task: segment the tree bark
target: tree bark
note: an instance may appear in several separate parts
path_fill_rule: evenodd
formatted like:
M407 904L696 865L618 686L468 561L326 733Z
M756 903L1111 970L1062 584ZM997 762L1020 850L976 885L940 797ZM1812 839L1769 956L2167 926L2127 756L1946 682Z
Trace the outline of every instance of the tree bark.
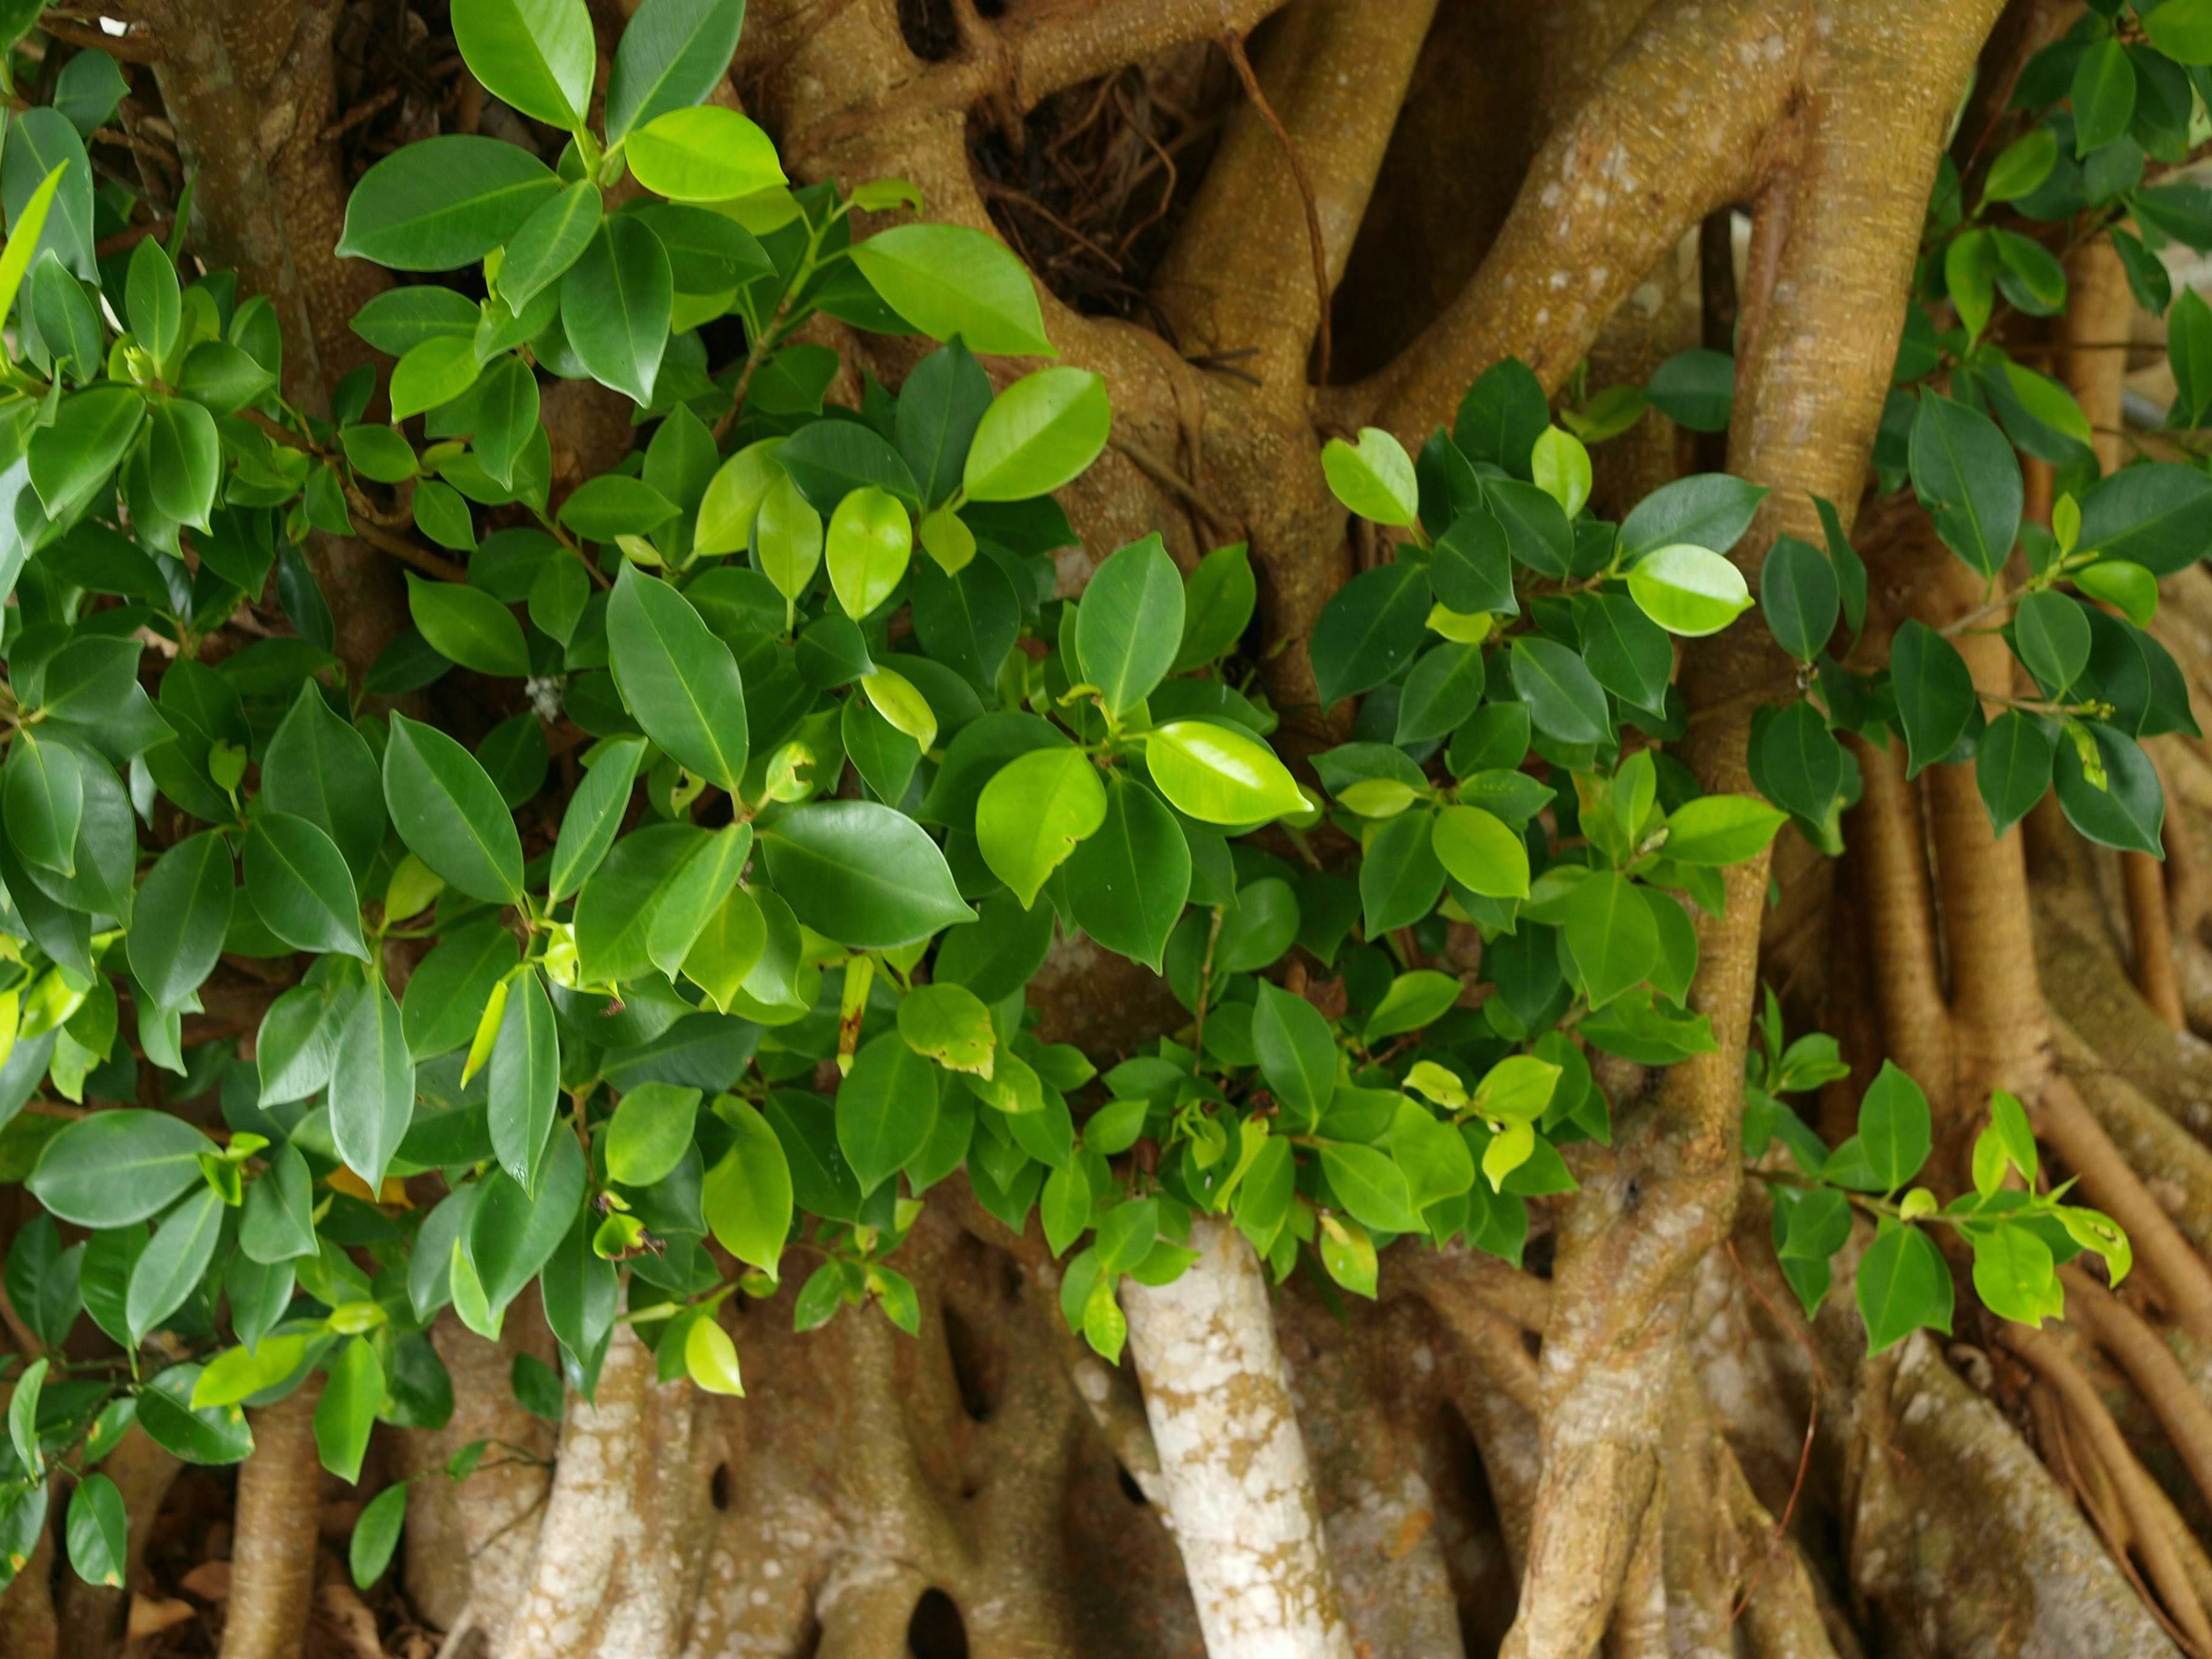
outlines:
M1328 1553L1308 1457L1275 1337L1266 1277L1244 1237L1225 1221L1205 1218L1193 1224L1189 1243L1199 1256L1182 1278L1158 1288L1125 1280L1121 1297L1161 1471L1166 1511L1185 1565L1210 1659L1352 1659L1353 1648Z
M256 1448L240 1469L234 1523L234 1547L220 1659L297 1659L302 1650L313 1598L318 1543L317 1519L322 1471L313 1425L322 1383L318 1374L283 1401L251 1415Z

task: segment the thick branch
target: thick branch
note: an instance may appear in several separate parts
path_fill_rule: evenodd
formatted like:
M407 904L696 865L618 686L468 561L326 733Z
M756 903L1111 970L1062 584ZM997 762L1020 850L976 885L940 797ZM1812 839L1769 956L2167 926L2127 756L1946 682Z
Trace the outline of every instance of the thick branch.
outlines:
M911 60L882 97L823 114L807 126L783 135L787 144L831 146L875 123L896 125L988 105L1018 117L1054 94L1194 41L1218 39L1224 28L1246 33L1285 4L1285 0L1122 0L1106 7L1090 0L1029 0L988 21L969 15L960 51L942 63L922 64ZM824 21L825 8L812 0L783 0L753 6L733 72L742 81L753 73L775 71Z
M1328 289L1340 280L1435 7L1435 0L1406 0L1382 6L1367 0L1298 0L1275 26L1257 64L1259 83L1284 132L1279 138L1259 105L1248 97L1230 125L1170 253L1156 276L1153 292L1185 353L1257 349L1239 368L1256 375L1279 399L1299 399L1322 310L1312 264L1306 191L1283 147L1286 137L1310 188Z
M318 1539L316 1521L321 1472L313 1419L321 1389L319 1376L275 1406L256 1412L251 1417L256 1448L240 1468L234 1517L235 1541L221 1659L296 1659L302 1649L311 1608Z
M1669 0L1644 21L1601 76L1581 109L1546 143L1495 245L1461 296L1383 373L1347 391L1335 410L1344 424L1382 423L1413 447L1449 415L1472 375L1507 355L1527 361L1548 386L1561 382L1611 313L1684 233L1715 209L1750 194L1767 153L1765 143L1789 106L1813 20L1810 9L1783 0Z
M1322 1518L1306 1453L1275 1339L1265 1275L1243 1237L1222 1220L1194 1221L1189 1241L1199 1259L1176 1281L1158 1288L1123 1281L1130 1346L1142 1380L1171 1522L1212 1659L1255 1659L1291 1652L1317 1659L1352 1659L1352 1640L1324 1545Z

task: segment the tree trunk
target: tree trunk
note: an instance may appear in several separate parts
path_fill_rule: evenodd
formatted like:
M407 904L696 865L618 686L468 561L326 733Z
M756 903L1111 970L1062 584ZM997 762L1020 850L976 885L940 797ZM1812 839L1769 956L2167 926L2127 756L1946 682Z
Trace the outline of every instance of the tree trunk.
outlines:
M1168 1518L1184 1564L1211 1659L1352 1659L1352 1640L1326 1548L1320 1507L1274 1328L1265 1274L1243 1236L1224 1220L1194 1222L1189 1239L1198 1260L1176 1281L1156 1288L1126 1280L1121 1293L1131 1348L1143 1386Z

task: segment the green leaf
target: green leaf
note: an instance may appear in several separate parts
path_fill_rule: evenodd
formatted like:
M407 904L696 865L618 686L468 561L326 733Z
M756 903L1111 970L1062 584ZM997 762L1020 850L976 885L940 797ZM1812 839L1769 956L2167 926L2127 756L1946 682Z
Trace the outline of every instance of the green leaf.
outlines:
M1402 688L1394 742L1401 745L1437 740L1447 737L1473 714L1486 686L1486 672L1481 650L1478 645L1447 641L1428 650L1409 672Z
M539 205L514 234L500 264L498 293L518 313L544 289L563 276L575 263L597 231L604 216L604 199L597 184L584 179Z
M608 605L606 626L614 675L624 702L654 742L692 772L737 796L747 762L748 719L739 670L728 647L709 629L689 600L670 585L625 564Z
M2051 174L2057 159L2057 136L2049 126L2039 126L2002 149L1991 163L1984 182L1982 204L2014 201L2034 191Z
M2012 642L2020 659L2053 696L2070 689L2088 665L2093 644L2090 624L2081 604L2065 594L2045 591L2028 594L2021 600L2014 613Z
M357 878L366 873L383 840L386 821L383 790L377 762L362 736L331 708L318 683L304 682L263 757L260 799L263 809L293 814L317 825L337 845Z
M2037 720L2019 710L2007 710L1990 723L1978 741L1976 756L1977 785L1991 819L1993 834L2002 836L2033 808L2051 785L2055 756L2053 741Z
M1413 1207L1411 1192L1402 1171L1389 1156L1372 1146L1323 1140L1319 1146L1319 1161L1333 1192L1352 1218L1367 1227L1391 1234L1422 1231L1420 1216Z
M411 347L392 369L389 387L392 418L399 421L451 402L465 394L477 382L481 368L471 337L439 335Z
M0 782L0 807L13 850L28 863L70 877L76 873L76 849L83 815L84 794L83 763L74 747L22 730L15 736Z
M895 227L854 245L849 257L884 301L915 328L941 342L959 337L970 350L994 355L1057 356L1047 337L1032 280L1022 262L993 235L963 227L939 223ZM1042 490L1025 488L1011 495L986 496L977 492L971 471L968 494L974 499L1010 499Z
M323 1467L348 1483L356 1482L375 1418L386 1401L386 1379L376 1350L368 1339L357 1336L346 1340L325 1362L327 1379L313 1414L313 1430Z
M127 1541L127 1518L123 1497L112 1480L104 1474L94 1473L81 1478L69 1505L66 1525L67 1551L71 1566L80 1577L90 1583L119 1589L123 1586Z
M220 955L230 921L234 890L230 852L220 833L210 830L175 844L157 860L139 890L125 943L133 977L157 1008L179 1008L210 974Z
M1809 702L1800 701L1784 706L1766 722L1759 739L1760 789L1776 804L1815 823L1824 817L1843 787L1844 753L1820 714Z
M1042 370L1013 383L997 397L979 422L963 466L963 483L966 497L974 501L1011 501L1045 494L1061 487L1085 471L1103 448L1111 426L1111 410L1103 376L1088 371L1061 368Z
M312 1213L313 1206L313 1177L302 1154L289 1142L269 1156L270 1169L248 1188L240 1218L240 1246L250 1260L270 1266L317 1251Z
M1086 753L1071 746L1054 746L1019 756L994 775L981 793L976 807L975 832L984 861L1006 883L1026 908L1033 905L1043 884L1081 842L1102 827L1107 810L1106 793L1096 765Z
M2135 69L2120 41L2108 37L2086 46L2077 64L2069 94L2075 115L2076 157L2086 157L2092 151L2124 135L2135 110L2137 88Z
M343 952L368 962L370 955L361 934L359 898L343 856L325 832L308 820L278 811L263 811L246 840L242 860L246 895L261 922L281 941L299 950Z
M1594 479L1589 453L1580 439L1559 427L1551 426L1539 436L1532 450L1531 466L1534 483L1557 501L1565 514L1571 520L1589 500Z
M1167 939L1182 912L1191 886L1192 864L1188 842L1171 813L1151 792L1117 769L1107 775L1105 813L1096 832L1077 844L1066 864L1066 890L1076 924L1097 944L1159 971Z
M673 277L666 250L651 229L633 215L618 215L604 220L561 283L561 321L577 360L595 380L643 404L649 404L668 339L674 299Z
M918 942L945 927L973 919L937 846L915 821L878 802L835 799L799 805L759 826L758 838L774 885L801 921L840 943L859 949L888 949Z
M27 447L27 469L31 482L50 518L65 519L96 489L106 483L138 431L146 410L145 399L135 387L100 386L63 398L52 424L33 431Z
M2008 557L2018 532L2024 498L2020 465L2012 447L1992 421L1979 411L1931 392L1923 393L1910 439L1910 462L1916 495L1934 520L1939 538L1971 567L1985 577L1993 576Z
M1419 493L1413 461L1394 435L1380 428L1362 428L1356 445L1332 437L1322 448L1322 467L1332 493L1351 512L1385 526L1403 527L1415 524L1419 514Z
M1731 418L1735 367L1734 356L1726 352L1699 348L1677 352L1656 367L1645 386L1650 403L1679 425L1702 433L1725 432Z
M1431 846L1431 811L1410 811L1388 821L1370 842L1359 872L1359 888L1366 930L1370 938L1419 920L1434 908L1446 874Z
M723 1095L715 1102L714 1110L732 1132L728 1151L705 1175L702 1194L702 1212L716 1240L737 1259L775 1276L790 1227L793 1200L790 1168L781 1144L758 1110L737 1097Z
M1261 1073L1276 1097L1310 1127L1317 1122L1335 1092L1339 1051L1327 1018L1306 1000L1262 980L1258 985L1252 1021L1252 1039Z
M583 887L573 916L580 973L589 983L618 983L646 975L655 969L651 938L659 913L681 883L688 866L713 840L708 832L687 822L650 823L617 842L601 867Z
M1601 743L1610 732L1610 718L1604 692L1578 655L1557 641L1536 635L1516 636L1510 647L1510 673L1515 690L1529 708L1535 726L1561 743L1585 744Z
M1185 626L1185 597L1182 579L1157 533L1119 550L1095 569L1079 607L1075 633L1083 678L1100 690L1107 712L1118 718L1144 701L1169 673L1181 648Z
M410 611L414 623L431 647L453 662L482 673L507 678L522 678L531 672L530 658L520 625L509 608L482 589L465 583L429 580L410 571L407 575Z
M337 1041L329 1099L331 1139L341 1158L374 1192L380 1190L386 1170L414 1115L416 1071L404 1036L400 1012L379 972L374 972L367 993L358 998Z
M2101 560L2133 562L2162 578L2196 562L2212 532L2212 477L2178 464L2147 464L2126 467L2099 482L2081 499L2081 549L2098 552Z
M125 286L125 317L132 334L158 363L166 362L174 348L182 322L182 297L175 268L157 239L147 238L133 251L128 266Z
M1954 237L1945 251L1943 265L1946 290L1972 342L1979 337L1994 310L1997 256L1991 234L1986 229L1974 227Z
M1869 1353L1879 1353L1923 1326L1950 1334L1954 1293L1951 1279L1940 1251L1923 1231L1885 1217L1879 1222L1876 1237L1862 1259L1856 1277L1856 1300L1868 1334Z
M169 1367L154 1376L139 1396L137 1422L157 1444L186 1462L205 1466L221 1466L240 1462L254 1450L254 1439L243 1412L235 1405L195 1407L191 1403L204 1368L189 1363Z
M2057 745L2053 781L2061 808L2077 830L2100 844L2143 852L2162 858L2163 792L2155 769L2136 741L2109 726L2100 723L2072 726ZM2102 774L2102 787L2091 777L2080 749L2084 741L2093 749Z
M1632 562L1656 549L1682 543L1725 556L1747 528L1767 489L1723 473L1695 474L1663 486L1645 496L1621 523L1618 542L1621 558Z
M1452 879L1482 896L1504 899L1526 898L1529 890L1529 867L1527 846L1520 836L1493 814L1476 806L1447 805L1437 813L1431 836L1432 850Z
M705 104L666 111L630 133L626 150L631 170L640 182L657 194L676 202L717 202L757 193L787 182L772 141L758 125L738 112L718 105Z
M835 1110L837 1142L865 1194L872 1190L925 1148L937 1121L939 1087L936 1068L896 1033L885 1033L862 1046L837 1093Z
M899 1033L911 1048L947 1069L971 1073L988 1079L993 1075L996 1039L988 1007L970 990L955 984L933 984L915 988L900 1000L897 1018Z
M549 900L555 902L574 893L599 866L620 827L647 745L642 738L620 738L606 744L571 798L562 823L549 877Z
M606 1127L605 1158L609 1176L628 1187L643 1188L662 1180L674 1170L693 1144L701 1091L663 1082L647 1082L624 1093Z
M521 903L524 897L521 848L514 821L495 783L473 756L446 733L394 713L383 767L385 799L402 839L429 869L461 892L492 903Z
M94 243L95 183L83 141L64 113L51 107L26 108L11 119L4 166L0 173L9 210L9 247L22 243L21 259L27 262L41 252L51 251L79 278L97 283L100 278ZM42 191L48 181L56 184L40 224L31 222Z
M1204 556L1188 579L1185 594L1183 635L1170 672L1181 672L1216 659L1234 647L1249 623L1256 602L1256 587L1247 544L1237 543L1213 550Z
M454 39L469 69L488 91L521 113L558 128L572 131L580 128L590 96L595 65L594 42L588 10L579 0L458 0L451 13Z
M1309 648L1323 708L1370 690L1394 678L1424 645L1431 595L1426 572L1419 563L1407 560L1381 566L1357 576L1328 599L1315 625Z
M836 505L823 548L833 590L847 615L856 622L869 617L891 596L906 574L912 556L913 526L905 506L888 491L872 485L851 490Z
M2001 1222L1989 1227L1965 1230L1973 1254L1972 1279L1977 1294L1990 1311L2005 1319L2039 1328L2045 1317L2058 1317L2063 1312L2063 1295L2050 1246L2028 1226Z
M1699 638L1721 631L1753 605L1743 574L1731 561L1702 547L1684 544L1662 546L1642 556L1629 571L1627 580L1631 596L1644 613L1671 634Z
M46 1465L37 1431L36 1418L50 1362L43 1358L29 1363L12 1389L7 1413L9 1437L18 1462L24 1470L33 1474L42 1473Z
M1869 1165L1884 1191L1894 1191L1917 1175L1931 1148L1931 1118L1925 1096L1911 1078L1887 1060L1879 1074L1865 1092L1859 1112L1857 1139Z
M1978 705L1970 671L1951 641L1917 619L1909 619L1898 629L1892 647L1891 672L1899 719L1908 744L1908 778L1948 757L1967 730Z
M1170 721L1153 730L1146 738L1146 762L1152 779L1172 806L1202 823L1236 825L1252 824L1305 811L1305 799L1286 768L1264 744L1243 731L1197 720Z
M386 1571L396 1549L406 1513L409 1483L403 1480L389 1484L365 1505L356 1520L349 1542L349 1565L350 1575L357 1589L366 1590Z
M722 82L730 68L744 15L744 0L647 0L631 15L615 53L606 94L606 137L610 144L618 143L635 127L669 110L701 103Z
M57 1218L94 1230L118 1229L156 1214L201 1179L199 1158L216 1152L216 1145L195 1127L167 1113L127 1109L100 1112L69 1124L46 1142L26 1184L32 1196Z
M1742 862L1765 850L1785 816L1753 796L1717 793L1688 801L1668 816L1662 856L1674 862L1695 866L1726 866Z
M337 252L401 270L445 271L471 264L507 242L538 208L562 190L562 181L529 150L502 140L471 135L448 135L404 144L370 168L351 191Z
M1510 553L1505 529L1487 501L1472 503L1459 513L1435 544L1430 569L1436 593L1447 607L1465 616L1490 612L1514 615L1520 609L1514 592Z
M1796 537L1778 536L1761 566L1759 599L1768 629L1784 650L1802 662L1810 662L1824 650L1838 623L1841 591L1836 567L1823 552Z
M1644 896L1626 878L1613 871L1595 871L1577 886L1566 902L1564 937L1581 974L1590 1006L1599 1008L1650 976L1660 966L1660 937L1657 922Z
M131 1272L126 1300L126 1319L133 1348L183 1304L207 1271L221 1232L225 1206L221 1194L204 1183L187 1195L161 1222Z
M573 1135L559 1134L550 1139L538 1192L534 1198L502 1170L495 1170L482 1179L482 1192L468 1220L464 1254L476 1273L486 1311L502 1311L544 1267L573 1225L583 1204L588 1174L582 1152Z
M518 981L510 981L488 1066L489 1127L492 1146L503 1170L528 1194L537 1192L548 1140L561 1099L560 1051L552 1009L538 973L527 969Z
M66 171L76 157L64 156L48 170L14 219L4 250L0 250L0 318L4 318L13 307L34 252L40 251L44 228ZM58 246L49 250L68 264ZM88 170L80 161L80 179L84 179Z
M1575 532L1558 502L1546 491L1515 480L1492 478L1483 483L1483 496L1504 532L1512 560L1538 573L1554 577L1565 577L1574 557Z

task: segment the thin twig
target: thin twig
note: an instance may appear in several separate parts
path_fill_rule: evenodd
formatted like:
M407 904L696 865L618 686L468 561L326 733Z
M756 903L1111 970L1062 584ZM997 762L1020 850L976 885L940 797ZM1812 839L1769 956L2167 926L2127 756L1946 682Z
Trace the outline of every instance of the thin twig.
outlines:
M1172 493L1188 507L1231 538L1242 538L1245 532L1243 526L1210 501L1193 483L1181 476L1170 464L1133 441L1116 433L1109 438L1112 445L1156 483Z
M1803 1330L1784 1319L1752 1274L1744 1267L1732 1238L1726 1245L1729 1255L1742 1279L1774 1322L1789 1331L1806 1352L1808 1368L1808 1422L1793 1485L1781 1516L1778 1518L1769 1546L1746 1581L1740 1597L1729 1617L1731 1627L1741 1616L1766 1567L1784 1539L1807 1480L1817 1430L1820 1395L1819 1359Z
M1325 243L1315 190L1292 138L1267 99L1237 31L1224 30L1224 45L1249 97L1281 146L1300 191L1308 229L1317 304L1316 383L1324 387L1328 384L1332 349L1331 302Z

